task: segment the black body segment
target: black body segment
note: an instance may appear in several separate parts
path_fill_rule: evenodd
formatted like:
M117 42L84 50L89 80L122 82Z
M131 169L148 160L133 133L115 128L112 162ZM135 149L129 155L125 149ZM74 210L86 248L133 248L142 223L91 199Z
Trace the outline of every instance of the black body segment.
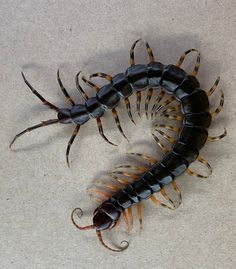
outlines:
M196 127L184 126L180 134L179 141L186 144L190 147L195 149L199 151L204 145L206 143L208 135L208 133L206 129Z
M187 96L182 99L181 100L182 109L184 114L193 113L198 113L207 112L209 108L209 101L206 92L202 90L198 90Z
M187 114L185 115L184 124L190 126L204 128L208 128L210 126L211 122L211 118L212 118L210 113L208 112L202 112L204 113Z
M149 86L152 88L155 88L160 86L160 82L161 80L164 67L164 65L162 63L158 62L152 62L154 63L149 63L147 66L147 73Z
M85 106L86 105L79 104L77 105L72 106L71 111L71 117L72 121L76 124L82 125L88 121L90 117L89 116L88 112Z
M104 112L105 112L105 108L102 105L97 99L96 97L93 97L89 98L89 99L85 101L85 106L90 116L90 117L95 118L97 118L103 116Z
M193 93L195 91L200 88L200 85L196 77L189 75L187 75L187 76L175 91L174 94L177 100L182 100L182 98L186 97Z
M131 184L131 186L136 194L140 200L147 199L149 198L152 193L151 189L150 189L148 184L147 184L143 178L141 178L141 179Z
M167 92L172 94L183 81L186 77L187 76L186 72L182 69L171 64L166 66L165 65L162 76L160 84L163 88L164 87Z
M179 155L180 155L189 163L190 163L194 162L197 158L199 154L199 151L196 149L192 148L186 144L182 142L178 141L172 148L173 152L174 152Z
M189 164L181 155L177 154L174 152L170 152L162 159L161 164L175 177L176 177L182 174L188 168Z
M125 98L125 97L129 97L133 93L133 89L131 85L128 80L127 75L126 77L125 73L120 73L116 75L112 78L112 85L121 96Z
M128 80L132 86L133 89L136 90L144 90L148 85L147 69L146 65L142 65L140 64L138 65L130 66L126 71L126 73L125 73L128 79Z
M115 89L115 88L112 87L112 84L108 84L102 87L101 88L96 95L96 97L99 103L101 103L107 109L111 109L118 105L119 102L121 97Z

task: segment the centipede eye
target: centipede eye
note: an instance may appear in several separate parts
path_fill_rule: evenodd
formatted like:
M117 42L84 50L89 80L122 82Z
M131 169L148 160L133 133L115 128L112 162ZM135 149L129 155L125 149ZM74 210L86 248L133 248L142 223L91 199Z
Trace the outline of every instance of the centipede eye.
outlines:
M76 226L75 227L81 230L85 230L94 229L94 225L83 226L79 226L76 222L74 218L75 214L76 214L78 218L81 218L83 214L83 210L80 208L76 208L72 211L71 215L71 219L72 223ZM76 213L77 210L77 215Z

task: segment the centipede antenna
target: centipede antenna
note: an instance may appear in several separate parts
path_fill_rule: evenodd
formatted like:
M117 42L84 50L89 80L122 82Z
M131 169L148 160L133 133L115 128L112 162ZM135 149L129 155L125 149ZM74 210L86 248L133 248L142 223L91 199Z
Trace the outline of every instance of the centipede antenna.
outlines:
M95 120L97 121L97 125L99 130L99 132L103 139L108 143L114 146L118 146L118 145L110 141L104 134L104 133L101 120L102 119L98 118Z
M113 118L115 119L115 122L120 132L127 141L129 141L125 134L124 133L122 128L121 127L119 118L117 112L115 108L113 108L112 111Z
M136 91L136 98L137 96L136 103L136 109L138 113L139 117L141 117L140 113L140 109L141 97L141 91Z
M42 127L54 124L59 122L59 120L57 119L50 119L52 120L43 121L39 124L29 127L24 130L16 135L11 142L9 146L9 148L11 148L15 141L21 136L27 132L29 132L41 127Z
M42 101L44 105L48 106L49 108L54 110L58 112L59 112L59 108L54 105L46 100L43 96L42 98L42 95L39 94L27 80L25 77L24 73L22 72L21 72L23 79L26 84L32 92L34 94Z
M148 110L150 101L152 96L153 90L153 88L149 88L147 94L145 102L145 111L146 117L148 120Z
M109 75L101 72L96 72L98 73L91 74L89 77L89 79L96 77L104 78L105 79L111 82L112 80L112 76Z
M134 120L133 119L133 115L132 117L130 102L127 96L125 99L124 99L127 111L129 117L131 121L135 124L136 124Z
M76 87L79 91L81 95L84 99L86 102L89 98L88 95L87 95L80 85L79 82L79 76L81 72L82 71L79 71L76 76L75 78L76 86Z
M100 242L103 246L109 250L113 251L114 252L119 252L123 251L128 248L129 244L129 242L125 240L124 239L121 243L122 246L123 243L127 244L123 247L118 248L120 249L116 249L112 248L105 244L105 242L103 240L101 231L96 230L97 235Z
M209 91L207 91L207 96L211 96L213 94L217 87L219 83L220 79L220 77L218 76L215 82L212 87L211 87Z
M76 208L72 211L71 216L71 220L75 227L79 229L80 230L84 230L95 229L94 225L83 226L79 226L74 219L75 212L78 211L77 214L78 218L81 218L83 214L83 212L81 208Z
M59 69L57 71L57 79L62 92L68 101L72 106L75 105L75 104L71 97L68 93L63 84L60 78Z

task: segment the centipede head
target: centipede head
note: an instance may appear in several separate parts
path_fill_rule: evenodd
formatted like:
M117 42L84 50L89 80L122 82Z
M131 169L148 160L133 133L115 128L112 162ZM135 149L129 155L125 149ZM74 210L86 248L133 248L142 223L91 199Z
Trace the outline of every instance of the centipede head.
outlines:
M102 237L102 231L109 229L112 229L116 224L119 218L121 213L110 203L105 201L102 205L97 208L94 212L93 220L93 224L92 225L84 226L80 226L76 223L74 219L74 215L77 210L78 214L78 217L82 217L83 211L79 208L74 209L71 215L71 219L73 223L78 229L83 230L95 229L99 240L102 245L106 248L112 251L116 252L120 252L126 249L129 245L130 244L126 241L122 241L121 244L125 243L125 247L120 247L117 249L112 248L105 244Z

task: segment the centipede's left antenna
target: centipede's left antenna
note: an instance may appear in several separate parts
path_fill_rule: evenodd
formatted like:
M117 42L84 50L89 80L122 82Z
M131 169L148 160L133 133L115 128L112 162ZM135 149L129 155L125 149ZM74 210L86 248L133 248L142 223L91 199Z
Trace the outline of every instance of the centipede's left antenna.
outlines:
M80 208L76 208L72 211L71 215L71 218L72 222L75 226L77 228L81 230L85 230L94 229L94 225L83 226L79 226L75 221L74 216L76 211L77 211L77 215L80 219L82 217L83 213L82 209Z
M99 240L103 246L109 250L113 251L114 252L119 252L123 251L128 248L129 244L129 242L125 240L121 241L121 244L125 243L125 246L123 247L118 248L120 249L114 249L105 244L105 242L103 240L101 231L96 230L97 235Z

